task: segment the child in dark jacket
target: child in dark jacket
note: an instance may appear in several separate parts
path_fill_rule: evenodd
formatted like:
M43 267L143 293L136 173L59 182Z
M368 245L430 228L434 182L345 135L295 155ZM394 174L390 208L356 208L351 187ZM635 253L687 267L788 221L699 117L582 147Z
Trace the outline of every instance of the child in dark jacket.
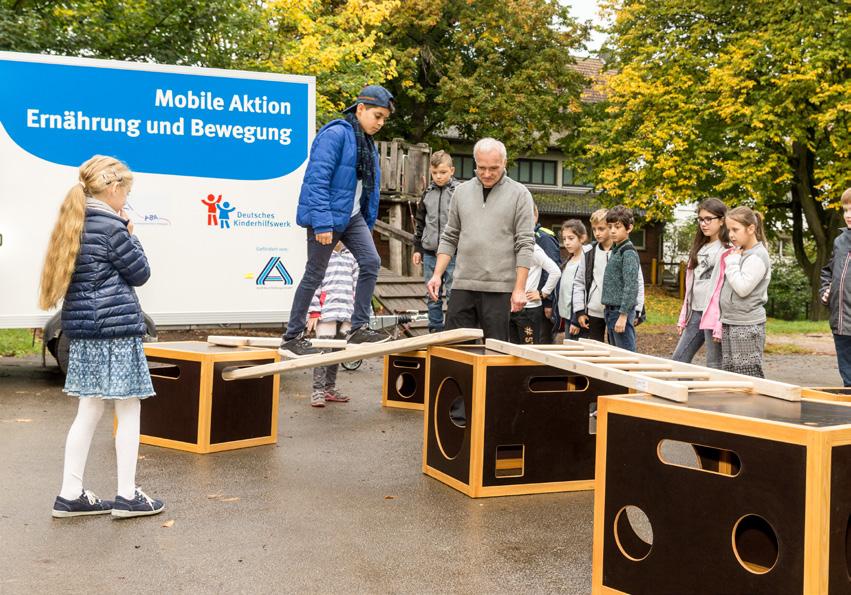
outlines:
M373 137L383 126L395 108L394 97L382 86L370 85L362 90L355 103L345 110L343 119L334 120L321 129L313 142L298 205L297 223L307 229L307 262L303 277L295 293L286 330L279 351L284 357L298 357L320 353L304 336L308 311L313 296L323 280L329 259L336 243L340 240L355 257L360 269L351 328L346 340L353 344L389 341L389 335L369 329L370 306L380 266L380 260L371 233L378 211L380 180L378 156Z
M116 518L157 514L165 508L162 502L149 497L134 484L139 443L140 400L155 395L141 341L147 326L133 287L143 285L150 277L150 269L142 247L123 209L134 178L126 165L112 157L94 156L79 168L79 181L69 191L63 203L49 243L41 278L40 307L48 311L64 299L62 310L62 330L70 339L70 351L64 392L79 399L78 413L67 435L62 488L55 501L52 516L59 518L86 515L109 514ZM115 436L117 471L117 495L114 502L99 499L92 491L83 488L83 477L90 444L97 424L103 412L105 400L113 400L118 424Z
M851 187L842 194L841 205L846 226L834 242L833 254L821 273L821 292L822 300L830 309L830 325L833 333L840 375L845 387L851 386Z
M603 283L601 301L604 307L604 314L609 342L613 345L636 352L636 341L634 323L638 299L640 264L637 252L629 239L629 235L633 227L633 215L631 210L622 206L616 206L608 211L606 218L610 231L612 242L612 254L606 267Z
M451 155L443 151L437 151L430 157L430 167L431 181L418 204L415 217L416 225L414 237L414 251L412 259L414 265L422 264L425 282L431 279L436 263L436 253L442 233L447 221L452 197L459 182L454 177L455 170ZM429 316L428 327L430 333L444 330L443 300L449 300L455 263L453 256L443 275L441 290L436 299L426 296Z

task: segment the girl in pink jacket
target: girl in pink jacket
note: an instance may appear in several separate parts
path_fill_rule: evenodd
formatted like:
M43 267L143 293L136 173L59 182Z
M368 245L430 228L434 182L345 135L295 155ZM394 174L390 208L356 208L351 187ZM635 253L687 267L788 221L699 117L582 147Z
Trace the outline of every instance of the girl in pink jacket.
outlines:
M725 224L726 205L717 198L710 198L699 204L697 211L698 228L690 251L686 275L686 292L677 328L680 338L672 358L676 361L690 363L702 345L705 345L707 367L721 369L721 328L718 301L723 280L724 259L730 242Z

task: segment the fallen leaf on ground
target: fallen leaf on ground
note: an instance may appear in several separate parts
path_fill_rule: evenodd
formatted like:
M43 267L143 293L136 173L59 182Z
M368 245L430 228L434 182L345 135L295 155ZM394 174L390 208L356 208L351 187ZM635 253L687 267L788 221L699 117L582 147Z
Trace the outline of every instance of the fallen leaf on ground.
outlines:
M389 500L395 499L395 496L390 495L386 495L385 497L384 495L384 499Z
M169 528L173 526L175 522L173 519L172 519L164 522L162 525L163 528Z

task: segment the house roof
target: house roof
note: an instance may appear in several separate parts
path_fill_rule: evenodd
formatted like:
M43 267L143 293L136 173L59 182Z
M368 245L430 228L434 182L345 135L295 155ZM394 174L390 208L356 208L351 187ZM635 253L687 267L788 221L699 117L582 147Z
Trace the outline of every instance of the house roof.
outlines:
M530 189L540 214L566 216L589 216L595 211L603 207L602 203L598 200L597 195L593 190L586 188L579 189L569 188L555 188L546 190Z
M591 84L586 86L581 95L581 100L586 102L593 103L603 101L606 97L605 93L601 91L601 84L605 79L605 65L603 61L597 58L589 58L576 58L576 62L572 67L590 80Z

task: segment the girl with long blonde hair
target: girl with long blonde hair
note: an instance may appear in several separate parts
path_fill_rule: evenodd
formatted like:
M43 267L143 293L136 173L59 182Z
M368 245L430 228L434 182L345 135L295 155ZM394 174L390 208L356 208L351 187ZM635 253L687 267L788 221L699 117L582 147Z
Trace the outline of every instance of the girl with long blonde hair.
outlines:
M114 518L156 514L164 510L163 502L149 497L134 484L138 454L141 399L155 395L141 342L147 328L134 287L144 284L150 276L148 261L124 209L133 181L132 174L126 165L115 158L96 155L79 167L79 180L67 193L51 236L42 273L39 303L41 308L50 309L62 302L62 332L70 338L70 351L64 392L79 399L78 412L67 436L62 487L55 501L52 514L56 518L86 515L111 514ZM104 409L104 400L113 400L118 423L115 439L117 467L117 495L115 501L100 500L92 491L83 488L83 475L93 434Z

